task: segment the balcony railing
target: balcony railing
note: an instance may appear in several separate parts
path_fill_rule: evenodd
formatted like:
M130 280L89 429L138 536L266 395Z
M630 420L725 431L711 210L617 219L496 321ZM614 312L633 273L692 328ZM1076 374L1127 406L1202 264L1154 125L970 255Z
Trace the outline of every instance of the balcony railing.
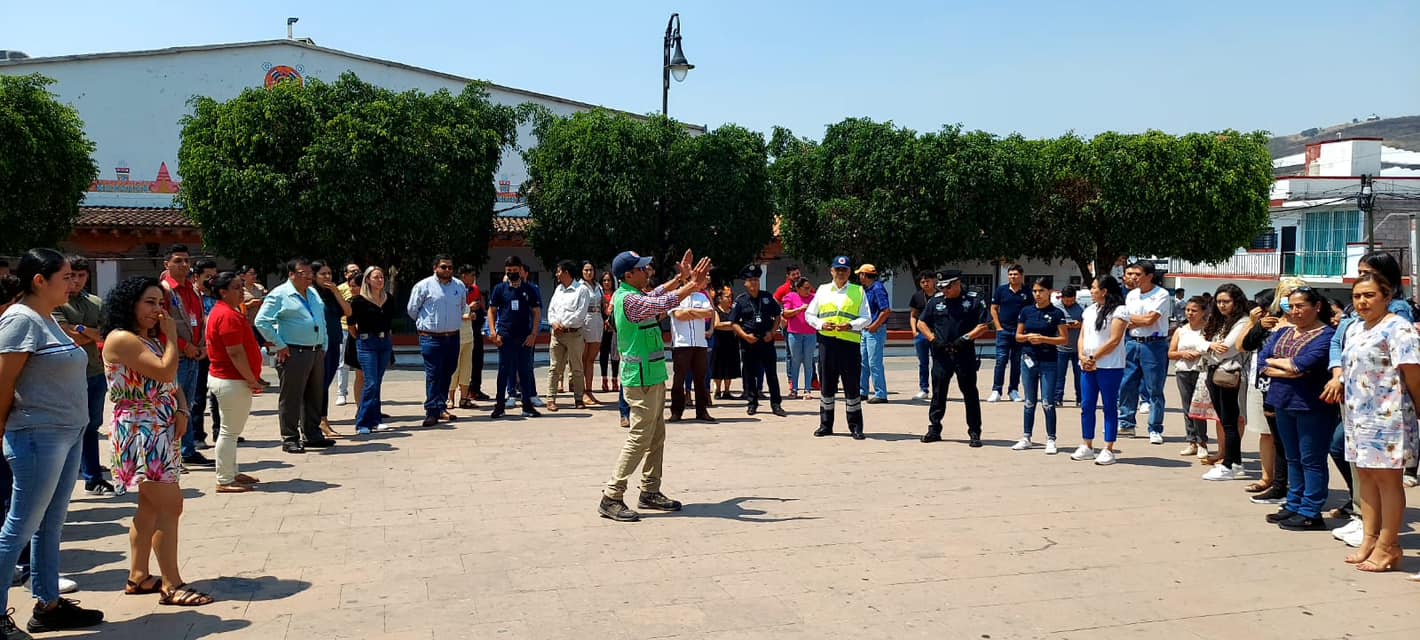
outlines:
M1301 251L1294 253L1284 254L1281 274L1289 276L1320 278L1353 278L1357 276L1356 266L1360 258L1365 252L1365 245L1358 243L1351 243L1341 250ZM1394 256L1400 264L1403 277L1408 277L1410 272L1410 260L1409 249L1404 247L1382 247L1376 248Z
M1277 278L1281 273L1282 262L1280 253L1264 252L1235 255L1217 263L1199 263L1170 258L1168 268L1170 274L1182 276L1255 277Z

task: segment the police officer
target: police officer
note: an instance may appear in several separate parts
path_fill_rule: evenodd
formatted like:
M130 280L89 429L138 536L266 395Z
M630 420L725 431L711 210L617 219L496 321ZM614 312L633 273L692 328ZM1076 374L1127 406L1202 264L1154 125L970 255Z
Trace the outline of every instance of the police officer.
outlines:
M979 365L974 341L988 329L987 308L974 292L964 294L960 271L950 270L936 273L937 294L928 300L926 307L918 318L918 330L930 342L932 359L931 383L932 389L928 431L920 440L925 443L940 441L948 384L954 374L965 405L970 447L982 447L981 430L982 420L979 394L976 385L976 376Z
M760 289L761 266L751 265L741 272L746 292L737 297L731 312L732 325L741 342L741 359L745 394L748 401L747 414L753 415L757 414L761 391L755 382L761 379L768 385L772 412L779 417L787 416L787 412L782 408L779 381L776 372L777 354L774 347L775 333L780 320L781 308L770 293Z
M821 286L805 311L805 319L818 333L817 342L821 376L820 425L813 435L819 437L832 435L834 426L835 398L841 382L846 404L846 418L852 439L861 440L865 438L859 386L862 363L861 354L862 329L869 324L865 293L861 286L850 282L851 262L847 256L838 256L831 264L832 281Z

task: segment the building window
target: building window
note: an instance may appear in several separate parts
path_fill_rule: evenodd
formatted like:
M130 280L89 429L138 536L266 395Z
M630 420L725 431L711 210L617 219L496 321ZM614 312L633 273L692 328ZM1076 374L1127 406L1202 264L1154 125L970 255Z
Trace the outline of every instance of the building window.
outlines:
M1298 275L1307 276L1340 277L1346 272L1346 244L1363 241L1362 214L1357 210L1309 211L1304 218L1301 243L1298 253L1296 269Z
M991 299L992 292L992 276L989 274L963 274L962 279L963 285L966 291L976 292L979 296L989 304Z
M1250 250L1277 250L1278 246L1278 232L1274 229L1260 235L1253 239L1249 246Z

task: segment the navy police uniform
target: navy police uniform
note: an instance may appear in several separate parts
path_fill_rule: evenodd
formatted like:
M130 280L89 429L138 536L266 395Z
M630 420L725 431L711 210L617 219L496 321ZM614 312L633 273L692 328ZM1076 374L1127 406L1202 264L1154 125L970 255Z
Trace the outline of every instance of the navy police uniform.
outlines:
M768 388L771 408L776 415L786 415L781 406L782 401L779 380L775 373L777 356L772 340L781 314L781 308L770 292L761 290L753 297L747 291L736 298L731 313L731 322L741 327L744 332L758 338L755 343L740 341L743 384L747 401L747 412L751 415L756 414L763 391L758 383L762 381ZM762 273L759 266L755 265L748 268L741 274L743 278L758 279Z
M932 368L931 373L931 402L929 412L929 429L922 442L940 441L941 423L945 410L948 384L954 375L964 400L969 438L973 447L980 446L982 418L979 394L976 383L979 361L973 340L966 337L973 329L990 321L985 303L973 292L958 292L957 297L946 297L952 284L960 279L960 271L946 271L937 273L939 293L928 300L925 308L919 315L918 321L929 329L935 338L931 343Z

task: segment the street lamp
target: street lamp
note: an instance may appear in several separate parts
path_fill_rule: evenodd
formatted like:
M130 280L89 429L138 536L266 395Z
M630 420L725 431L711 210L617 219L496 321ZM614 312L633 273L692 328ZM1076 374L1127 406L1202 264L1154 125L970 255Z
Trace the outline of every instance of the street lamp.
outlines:
M693 69L694 65L690 64L685 57L681 45L680 22L678 13L673 13L668 23L664 39L663 54L663 92L662 109L663 115L668 115L668 94L672 75L677 82L683 82L689 70Z

